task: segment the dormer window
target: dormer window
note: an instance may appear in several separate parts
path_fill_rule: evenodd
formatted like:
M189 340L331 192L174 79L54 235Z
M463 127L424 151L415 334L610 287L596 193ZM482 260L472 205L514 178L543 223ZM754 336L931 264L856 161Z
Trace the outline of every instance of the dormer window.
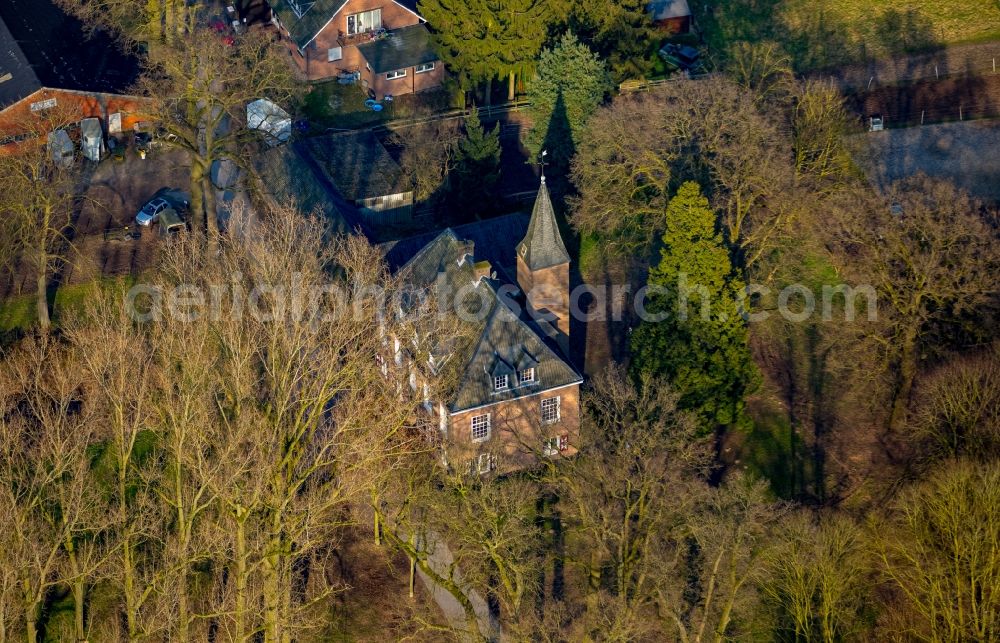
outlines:
M509 389L509 375L504 374L493 377L494 389L496 391L503 391Z
M534 383L536 380L536 372L535 368L531 367L525 369L518 372L518 384L522 386Z

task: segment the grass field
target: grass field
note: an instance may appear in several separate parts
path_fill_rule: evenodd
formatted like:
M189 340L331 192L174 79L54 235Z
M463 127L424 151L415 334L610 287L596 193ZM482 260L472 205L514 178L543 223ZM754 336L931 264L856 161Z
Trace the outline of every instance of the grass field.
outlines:
M88 300L101 290L123 285L129 287L136 281L132 276L122 278L108 278L94 282L64 286L49 292L50 313L53 323L58 325L60 316L70 312L82 312ZM28 330L37 323L36 310L36 300L34 295L21 295L0 301L0 334Z
M385 104L383 111L375 112L364 104L368 96L359 85L342 85L334 81L314 84L304 99L303 113L315 128L355 129L377 125L396 119L402 119L425 115L453 107L449 93L445 89L432 90L415 94L408 94L397 97L393 102Z
M856 63L864 60L932 50L949 45L1000 39L1000 3L995 0L951 0L945 3L928 0L903 0L896 2L885 0L726 0L713 4L708 12L708 0L699 0L694 8L695 18L713 49L725 50L729 43L741 40L753 41L772 40L781 44L792 57L799 71Z

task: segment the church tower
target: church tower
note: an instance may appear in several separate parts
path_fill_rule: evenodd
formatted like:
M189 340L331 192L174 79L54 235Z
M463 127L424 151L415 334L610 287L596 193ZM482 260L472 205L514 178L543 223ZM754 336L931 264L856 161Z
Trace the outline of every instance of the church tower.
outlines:
M550 196L543 176L533 209L531 219L525 236L516 247L517 277L518 284L526 296L529 307L536 312L536 318L546 320L555 330L555 337L563 351L567 356L570 327L569 300L569 268L570 258L560 234Z

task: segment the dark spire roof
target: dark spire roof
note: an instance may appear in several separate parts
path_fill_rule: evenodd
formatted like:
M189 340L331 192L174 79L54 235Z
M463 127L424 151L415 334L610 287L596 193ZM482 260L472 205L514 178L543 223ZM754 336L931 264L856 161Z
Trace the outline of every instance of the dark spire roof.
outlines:
M526 235L517 246L517 253L532 271L570 262L570 258L560 234L550 196L543 176L539 189Z

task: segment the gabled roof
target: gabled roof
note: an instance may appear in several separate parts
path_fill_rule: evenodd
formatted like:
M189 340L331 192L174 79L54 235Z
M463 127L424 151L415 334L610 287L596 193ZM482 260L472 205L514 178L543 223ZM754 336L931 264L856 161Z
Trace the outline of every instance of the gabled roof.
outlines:
M445 287L439 291L452 299L443 303L445 309L462 308L472 342L467 354L459 358L465 361L461 376L447 407L452 413L521 397L582 381L581 377L569 363L561 357L556 346L531 323L522 307L508 295L501 296L497 291L498 283L487 278L477 279L472 255L478 255L478 247L449 228L435 236L395 272L398 277L419 288ZM509 389L499 392L492 390L493 374L511 374L526 368L536 368L536 382L517 387L513 377ZM459 292L466 296L462 301L453 301Z
M304 145L305 149L345 199L353 201L409 192L413 189L398 165L372 132L356 132L311 138Z
M0 0L0 109L5 108L44 88L103 93L125 93L137 79L140 71L140 62L137 56L123 52L107 33L100 31L88 34L79 20L65 13L49 0Z
M688 17L692 16L687 0L652 0L647 4L647 9L650 13L653 20L657 21L677 18Z
M412 67L420 64L437 61L438 57L433 48L427 27L423 23L392 30L386 38L359 45L358 48L375 73L383 73Z
M531 270L536 270L570 262L570 258L560 234L550 196L543 177L536 199L526 235L517 246L517 253Z
M336 207L327 190L306 161L289 146L278 146L256 156L254 163L263 183L262 188L279 203L286 204L293 202L300 211L306 214L316 213L326 218L335 233L348 233L353 227L343 213Z
M271 0L272 9L283 27L287 30L291 38L300 49L304 49L351 0ZM423 20L416 11L416 0L391 0L410 11Z
M478 340L475 344L449 408L452 413L525 396L583 381L580 376L511 306L512 302L498 296L493 283L483 278L476 289L482 289L482 298L489 302L490 309ZM536 369L535 382L517 387L512 380L508 389L498 392L493 390L492 372L498 362L504 364L508 373L516 371L519 364L526 368L529 364Z
M496 268L515 274L515 254L512 240L522 238L525 234L531 217L525 213L514 213L508 215L467 223L450 229L456 237L474 243L476 260L487 260ZM421 235L384 243L381 247L390 270L395 271L411 260L414 256L438 237L442 231L433 231Z

